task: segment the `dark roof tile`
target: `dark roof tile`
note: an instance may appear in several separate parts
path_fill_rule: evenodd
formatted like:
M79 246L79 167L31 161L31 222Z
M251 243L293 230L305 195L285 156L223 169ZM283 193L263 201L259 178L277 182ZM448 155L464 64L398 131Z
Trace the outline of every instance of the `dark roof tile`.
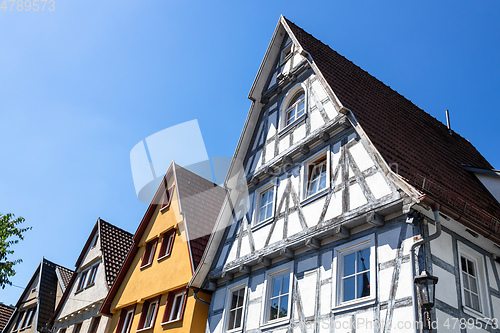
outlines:
M15 308L11 306L6 305L2 303L0 303L0 332L1 332L7 323Z
M493 169L489 163L470 142L454 132L450 135L446 126L407 99L318 40L290 21L285 20L302 47L308 52L334 92L344 106L352 111L356 119L387 163L401 176L414 187L452 209L459 215L464 215L477 224L493 233L498 233L495 229L495 220L500 220L500 205L475 176L470 172L465 170L464 164L483 169Z

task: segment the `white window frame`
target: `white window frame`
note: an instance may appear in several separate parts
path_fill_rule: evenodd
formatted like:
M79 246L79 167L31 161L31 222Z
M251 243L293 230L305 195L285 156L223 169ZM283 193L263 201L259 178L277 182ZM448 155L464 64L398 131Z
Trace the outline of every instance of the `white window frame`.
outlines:
M99 265L99 263L94 265L88 270L88 272L86 286L87 287L89 287L95 284L95 280L97 273Z
M331 148L329 144L328 146L306 160L302 164L301 173L302 195L302 204L305 204L327 193L331 188ZM309 172L310 166L316 162L326 156L326 185L324 189L322 189L311 195L308 195L309 176Z
M276 213L277 187L277 179L274 180L262 186L255 191L255 205L253 222L253 226L258 226L266 224L274 219ZM261 221L260 220L260 216L262 200L262 196L268 191L272 188L273 190L273 203L272 212L271 216Z
M159 300L152 301L154 302L149 303L148 308L146 315L144 319L144 326L139 330L137 331L149 329L153 327L156 316L158 310ZM150 320L149 326L148 323L148 318L152 318ZM153 305L154 307L152 311L152 309Z
M280 61L279 65L281 66L282 65L289 59L293 56L294 52L294 45L293 41L289 40L289 41L283 49L281 50L280 55Z
M185 305L186 299L185 294L186 296L187 291L185 290L176 294L175 294L172 300L172 305L169 312L168 316L168 320L164 323L161 324L166 324L174 322L182 319L182 313ZM177 299L180 299L180 305L178 309L175 317L173 317L174 313L174 311Z
M374 234L351 241L336 248L335 247L333 260L334 274L334 281L332 290L333 304L333 311L343 310L344 311L348 308L355 308L368 305L376 301L376 290L377 286L376 275L376 251L375 238ZM342 283L344 256L354 253L367 248L370 248L370 269L369 273L370 281L370 295L360 298L356 298L352 300L344 302L342 300Z
M125 316L121 332L119 333L126 333L130 332L131 326L133 321L134 313L135 310L133 308L132 310L128 310Z
M245 312L247 299L248 289L248 277L243 280L239 281L227 286L226 291L226 305L224 309L223 319L224 327L223 331L228 332L238 332L242 331L243 327L243 323L245 322ZM237 291L243 289L244 289L244 295L242 313L240 327L231 329L228 329L229 325L229 320L231 308L231 301L233 292Z
M289 322L291 317L292 305L292 299L294 288L294 267L293 262L287 264L279 266L273 269L266 271L265 280L265 284L263 293L263 297L261 315L261 329L282 325ZM268 319L269 315L270 299L272 288L272 282L274 277L287 275L285 274L289 274L289 281L288 304L288 312L286 317L279 318L271 320Z
M457 244L460 276L460 287L462 299L462 308L464 312L474 317L481 319L490 317L490 307L486 277L486 266L484 260L484 256L458 240ZM478 285L478 292L481 311L478 311L466 305L465 306L464 283L462 273L462 269L461 258L462 256L472 261L475 265L477 275L476 278Z
M285 134L290 129L300 122L307 116L308 104L308 95L306 87L303 83L298 83L290 89L287 93L281 104L280 111L280 117L279 122L280 126L279 135ZM289 103L296 95L301 89L304 93L304 113L298 117L296 117L293 121L288 124L286 122L286 113L290 106Z

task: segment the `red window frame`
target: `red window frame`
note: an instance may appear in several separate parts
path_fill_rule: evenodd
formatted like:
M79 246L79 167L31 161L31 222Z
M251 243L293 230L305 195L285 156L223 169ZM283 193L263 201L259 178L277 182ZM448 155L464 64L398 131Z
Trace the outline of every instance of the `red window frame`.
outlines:
M132 322L131 320L130 326L130 328L133 321L133 319L135 312L135 308L136 304L132 305L122 309L120 315L116 331L114 332L119 333L121 333L123 328L124 323L128 312L133 311L134 311L134 313L132 317Z
M152 319L151 326L147 328L150 329L154 328L154 326L158 312L159 308L161 295L145 301L143 305L140 320L138 326L138 330L146 328L144 326L149 309L150 305L153 303L157 302L156 309Z
M146 243L146 244L141 263L141 268L148 266L153 262L155 251L158 240L157 238L155 239L150 241Z
M176 230L175 228L163 234L162 238L161 245L158 257L158 261L159 260L165 257L170 256L173 246L176 234Z
M169 292L166 305L165 310L162 321L162 325L179 321L181 321L183 318L184 313L186 305L188 291L189 290L185 287ZM185 293L182 302L182 308L180 317L178 319L171 321L169 321L169 319L172 309L175 298L175 296L183 292Z
M163 203L162 201L161 209L162 209L170 205L173 194L173 193L175 186L176 185L172 185L170 188L166 189L165 194L163 198ZM167 186L165 182L165 187Z

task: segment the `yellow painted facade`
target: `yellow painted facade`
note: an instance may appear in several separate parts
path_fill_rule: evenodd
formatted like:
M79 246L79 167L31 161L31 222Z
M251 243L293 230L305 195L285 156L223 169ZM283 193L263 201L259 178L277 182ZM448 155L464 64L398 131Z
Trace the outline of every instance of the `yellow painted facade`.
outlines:
M121 333L125 331L119 321L123 322L124 313L135 305L133 319L130 330L124 333L134 333L138 331L146 333L159 332L204 332L209 306L195 300L193 291L188 289L182 319L162 325L166 311L170 311L166 304L171 292L187 286L193 274L184 221L179 210L179 200L177 191L175 187L170 205L160 210L158 205L140 239L137 251L110 305L110 310L112 317L107 330L108 333ZM147 308L143 309L144 305L148 306L148 300L160 296L159 303L152 327L148 329L141 329L140 323L143 312L147 313ZM175 235L170 255L158 260L163 234L171 231L175 228ZM141 268L143 255L146 250L146 244L154 239L158 239L151 265ZM197 296L206 301L210 302L210 295L199 292Z

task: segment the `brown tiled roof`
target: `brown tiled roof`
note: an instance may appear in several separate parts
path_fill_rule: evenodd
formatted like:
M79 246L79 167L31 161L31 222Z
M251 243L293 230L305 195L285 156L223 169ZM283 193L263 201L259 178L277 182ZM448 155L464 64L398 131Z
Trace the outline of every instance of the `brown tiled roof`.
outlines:
M74 272L64 267L57 265L57 269L58 271L65 289L67 288L71 280L71 278L74 273Z
M493 169L490 164L475 148L470 142L454 132L450 135L446 126L407 99L318 40L290 21L285 19L301 46L310 54L313 60L342 104L351 111L371 141L389 165L401 176L417 189L450 208L458 215L465 216L490 232L495 233L495 219L500 220L500 205L495 199L473 174L465 170L464 164L483 169Z
M221 187L178 165L175 166L179 196L185 217L189 236L189 243L193 261L194 271L197 268L211 234L225 197L226 191Z
M15 308L11 306L6 305L2 303L0 303L0 332L1 332L7 323L13 312Z
M116 278L125 258L133 243L133 236L132 234L109 223L101 219L100 221L101 250L103 254L103 258L108 286L111 287Z

